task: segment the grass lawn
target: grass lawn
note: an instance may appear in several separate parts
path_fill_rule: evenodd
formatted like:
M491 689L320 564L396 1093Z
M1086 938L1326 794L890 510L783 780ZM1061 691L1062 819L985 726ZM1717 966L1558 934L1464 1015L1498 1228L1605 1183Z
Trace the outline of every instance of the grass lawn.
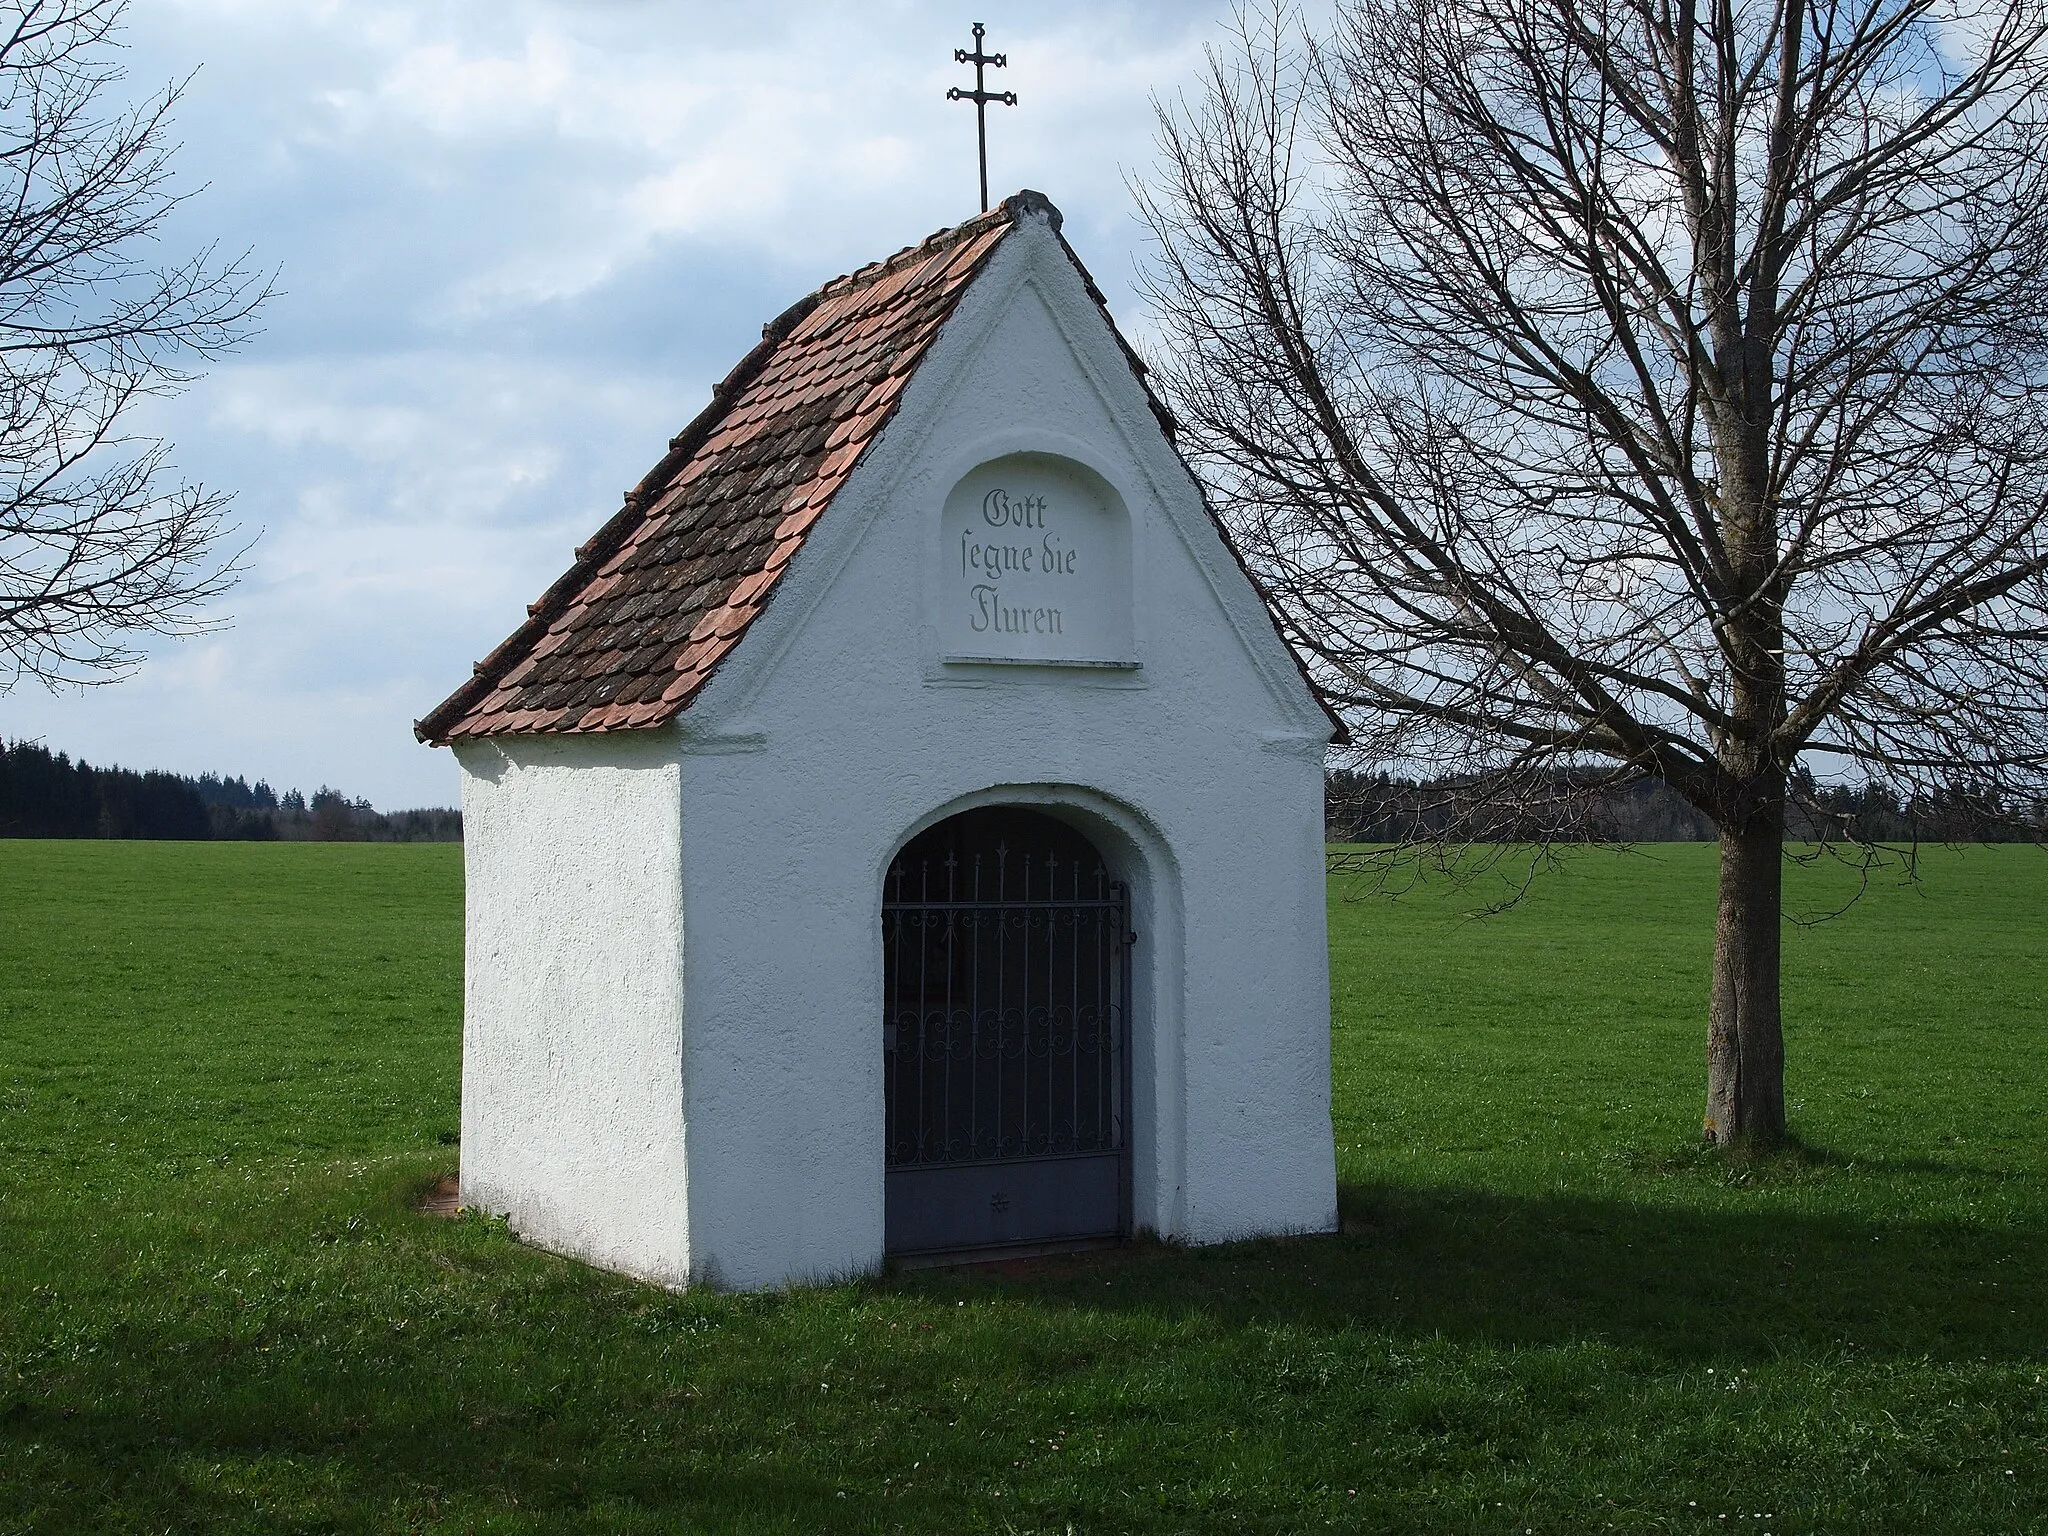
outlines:
M1186 1253L1154 1248L1001 1272L930 1272L773 1296L667 1295L522 1248L497 1223L417 1217L410 1202L457 1157L460 850L445 846L0 843L0 1531L827 1531L2048 1532L2048 852L2024 848L1933 852L1917 889L1883 881L1847 918L1786 936L1790 1099L1808 1155L1745 1166L1699 1152L1711 849L1584 854L1505 916L1467 920L1474 898L1430 887L1392 903L1332 879L1336 1104L1345 1235ZM1845 881L1824 870L1794 880L1801 907L1825 907Z

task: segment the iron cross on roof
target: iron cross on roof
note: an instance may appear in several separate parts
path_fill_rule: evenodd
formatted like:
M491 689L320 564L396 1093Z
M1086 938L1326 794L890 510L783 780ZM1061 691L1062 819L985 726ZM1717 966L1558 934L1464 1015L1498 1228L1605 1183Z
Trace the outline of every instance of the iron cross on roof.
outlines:
M985 106L991 102L1013 106L1017 104L1018 98L1015 92L992 92L984 89L983 67L1007 67L1006 54L983 54L984 25L977 21L972 27L975 44L973 53L963 49L955 49L956 62L974 64L976 71L976 84L971 92L956 87L948 90L948 101L969 100L976 105L981 208L985 213L989 206L985 116Z

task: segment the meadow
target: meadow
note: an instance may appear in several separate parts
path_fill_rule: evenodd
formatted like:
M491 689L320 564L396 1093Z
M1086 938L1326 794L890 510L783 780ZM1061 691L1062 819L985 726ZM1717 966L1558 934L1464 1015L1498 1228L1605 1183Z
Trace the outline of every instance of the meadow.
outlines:
M1341 1235L1184 1252L1152 1243L1089 1258L906 1274L773 1295L666 1294L522 1247L496 1221L418 1215L420 1193L457 1163L461 849L445 845L0 843L0 1533L211 1531L1712 1532L2048 1532L2048 850L1932 849L1914 883L1887 871L1845 917L1786 932L1789 1086L1799 1149L1771 1159L1722 1158L1699 1148L1712 850L1695 845L1579 854L1501 916L1470 917L1488 892L1428 883L1393 901L1340 874L1330 881ZM1794 907L1825 912L1854 884L1839 868L1796 872Z

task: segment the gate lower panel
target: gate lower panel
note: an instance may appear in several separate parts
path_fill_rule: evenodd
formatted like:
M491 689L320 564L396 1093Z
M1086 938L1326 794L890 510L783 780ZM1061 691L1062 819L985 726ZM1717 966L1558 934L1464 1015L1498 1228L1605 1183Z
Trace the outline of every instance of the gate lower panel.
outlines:
M901 1254L1000 1246L1024 1242L1067 1241L1118 1235L1121 1228L1121 1156L1110 1154L890 1169L886 1174L886 1248Z

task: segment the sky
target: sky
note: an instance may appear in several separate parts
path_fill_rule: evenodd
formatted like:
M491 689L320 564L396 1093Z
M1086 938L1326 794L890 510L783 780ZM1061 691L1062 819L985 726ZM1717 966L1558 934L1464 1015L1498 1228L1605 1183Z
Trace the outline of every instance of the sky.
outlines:
M1050 196L1123 327L1142 345L1149 328L1134 282L1143 244L1127 182L1153 165L1152 96L1189 86L1229 13L1228 0L1095 0L1091 3L702 3L656 0L133 0L123 38L124 90L137 97L190 75L177 116L179 186L194 193L164 233L171 254L216 241L278 275L258 338L139 424L171 441L183 476L233 493L246 573L211 610L217 631L158 644L123 682L52 693L29 681L0 698L0 733L102 764L238 775L308 791L327 784L386 810L457 802L451 754L417 745L410 728L514 627L778 311L825 281L977 212L973 108L944 98L972 72L951 59L978 18L1010 62L989 84L1020 93L1017 108L989 108L991 196L1030 186Z

